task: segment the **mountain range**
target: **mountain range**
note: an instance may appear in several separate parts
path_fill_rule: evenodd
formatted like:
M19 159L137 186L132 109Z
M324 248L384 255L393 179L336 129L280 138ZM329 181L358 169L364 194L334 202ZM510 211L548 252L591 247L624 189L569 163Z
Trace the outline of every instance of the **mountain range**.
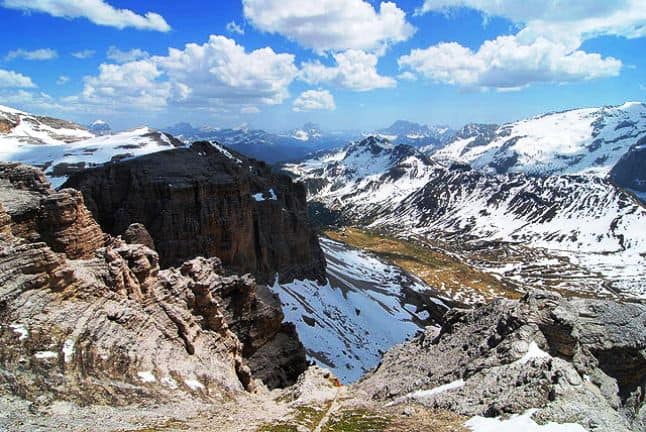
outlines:
M642 227L646 210L637 198L643 181L643 170L635 168L643 157L646 111L644 104L628 103L621 106L553 113L505 125L467 125L441 149L394 144L384 138L370 137L339 150L297 163L284 165L285 170L308 185L310 200L321 204L340 221L396 234L401 237L439 245L462 256L465 260L507 279L526 285L642 297L646 296L645 276L646 236ZM487 254L492 247L500 250L498 254Z

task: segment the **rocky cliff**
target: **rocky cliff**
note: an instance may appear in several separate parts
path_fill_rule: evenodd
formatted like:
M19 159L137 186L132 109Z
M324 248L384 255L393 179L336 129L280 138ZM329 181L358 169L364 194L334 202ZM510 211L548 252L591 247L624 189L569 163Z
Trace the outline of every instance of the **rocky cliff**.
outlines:
M414 401L430 407L450 410L463 415L493 417L538 410L534 417L542 422L577 423L592 431L642 431L646 425L646 412L644 405L646 382L646 305L586 299L565 300L558 295L537 291L518 301L500 299L474 310L452 310L447 316L447 321L438 334L431 328L411 342L400 345L386 354L381 365L357 386L376 400L384 400L396 404Z
M277 272L283 281L296 278L323 279L325 269L324 258L314 232L310 227L307 215L305 190L302 185L292 182L288 177L274 174L265 164L230 152L217 144L198 142L190 147L161 152L92 169L73 175L65 185L82 191L88 207L105 231L113 235L122 234L131 223L142 223L153 237L163 267L175 265L196 256L218 256L227 268L242 273L250 272L262 282L272 282Z
M249 276L225 276L220 259L198 257L166 270L160 270L158 253L143 245L127 243L103 233L86 208L81 193L71 189L54 192L37 169L18 164L0 164L0 340L5 348L0 354L0 385L13 394L37 403L61 399L83 403L125 404L140 401L163 401L185 397L219 400L232 394L256 388L255 378L264 379L269 387L291 384L306 367L305 353L292 327L282 324L283 316L275 298ZM146 233L140 228L130 229L146 239Z

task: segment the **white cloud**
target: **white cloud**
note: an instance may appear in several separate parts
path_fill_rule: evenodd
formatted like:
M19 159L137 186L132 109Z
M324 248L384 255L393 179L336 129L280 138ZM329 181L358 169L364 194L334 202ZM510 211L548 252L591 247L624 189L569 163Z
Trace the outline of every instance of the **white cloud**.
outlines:
M415 81L417 80L417 76L413 73L409 71L404 71L398 75L398 77L400 80L411 81Z
M245 34L244 29L235 22L236 21L232 21L226 24L226 30L230 33L236 34L243 35Z
M127 51L123 51L114 46L110 46L106 54L107 58L114 61L118 63L124 63L144 59L150 57L149 53L143 50L137 48Z
M291 0L243 0L244 16L258 29L272 33L278 33L304 46L320 53L326 51L338 51L350 49L370 50L383 48L389 44L407 40L415 32L415 28L406 21L405 13L392 2L381 2L378 12L370 3L363 0L321 0L313 1Z
M85 49L87 50L83 50L71 53L72 56L78 59L85 59L90 58L94 56L96 52L97 51L93 50Z
M602 58L599 54L573 50L565 45L541 38L527 44L520 43L516 36L501 36L492 41L487 41L475 52L454 42L435 45L425 49L415 49L398 60L400 67L417 73L436 82L455 85L466 88L495 88L501 90L514 90L535 83L543 82L558 83L614 76L619 74L622 64L619 60L611 57Z
M78 96L67 101L111 106L117 109L128 109L135 107L144 110L156 110L172 105L200 109L231 106L239 107L281 103L289 96L288 87L297 75L297 69L294 63L294 56L290 54L277 54L270 48L263 48L248 52L234 41L225 37L212 35L203 45L191 43L180 49L170 48L167 56L153 56L147 59L118 64L101 64L98 76L86 77L83 92Z
M528 0L520 2L516 0L426 0L418 13L445 11L459 6L478 10L487 15L503 17L523 26L523 30L517 35L522 42L529 43L541 37L565 44L572 50L579 48L583 40L602 35L609 35L633 38L646 36L646 3L642 0L597 1L593 0Z
M293 111L300 112L318 110L334 110L336 107L333 96L328 90L306 90L293 101Z
M40 61L53 59L58 57L58 52L52 49L47 48L43 49L38 49L30 51L28 50L18 49L11 51L6 55L5 60L10 61L16 59L35 60Z
M240 109L240 113L243 114L256 114L261 112L261 110L255 106L245 106Z
M168 32L171 28L162 16L156 13L150 12L140 15L128 9L118 9L102 0L81 0L77 1L61 0L3 0L1 5L7 8L22 10L28 12L42 12L57 17L70 19L77 18L85 18L98 25L114 27L121 29L128 27L132 27L143 30L148 30Z
M70 80L69 76L62 75L57 79L56 84L59 85L63 85L69 82Z
M378 57L374 54L367 53L359 50L348 50L348 51L332 54L337 65L330 67L323 65L320 61L308 62L301 65L300 79L310 84L318 84L327 82L356 91L367 91L379 88L387 88L396 86L396 82L393 78L379 75L377 68Z
M37 86L32 82L31 78L22 74L12 71L0 69L0 88L33 88Z

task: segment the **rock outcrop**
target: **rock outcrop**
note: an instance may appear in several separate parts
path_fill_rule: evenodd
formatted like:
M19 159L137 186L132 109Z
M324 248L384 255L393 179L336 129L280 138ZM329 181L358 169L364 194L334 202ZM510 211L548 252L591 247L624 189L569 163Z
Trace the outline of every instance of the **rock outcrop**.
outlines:
M381 365L357 386L377 400L390 400L396 403L414 400L435 408L448 409L464 415L497 416L540 409L534 416L537 420L581 424L591 431L642 431L646 425L646 410L644 406L646 381L646 305L597 300L577 299L568 300L546 292L533 292L519 301L498 300L474 310L452 310L447 316L447 321L438 335L429 330L409 343L398 346L386 354Z
M33 241L43 241L55 252L65 253L70 259L88 258L93 256L95 250L105 245L106 237L84 204L82 194L76 190L65 189L55 193L40 170L26 165L1 163L0 168L0 201L5 202L5 207L12 219L11 229L14 235Z
M264 378L270 386L292 384L306 367L305 354L296 335L285 329L282 313L273 298L266 298L251 276L225 276L219 258L194 258L175 268L160 270L158 253L143 245L127 243L102 232L85 207L80 193L69 188L55 193L44 180L40 171L23 165L0 164L0 340L5 348L0 353L0 388L37 404L62 399L79 403L128 404L140 401L168 401L183 397L218 400L256 387L256 378ZM257 355L268 349L273 350L273 357Z
M72 176L65 185L82 191L89 209L105 231L113 235L120 235L133 223L143 224L154 240L162 267L176 265L195 256L218 256L227 268L240 273L251 273L262 283L272 282L277 272L284 281L296 278L323 279L325 270L324 259L317 238L308 221L305 190L302 185L291 181L287 176L273 174L265 164L230 152L215 143L199 142L190 147L161 152L84 171Z

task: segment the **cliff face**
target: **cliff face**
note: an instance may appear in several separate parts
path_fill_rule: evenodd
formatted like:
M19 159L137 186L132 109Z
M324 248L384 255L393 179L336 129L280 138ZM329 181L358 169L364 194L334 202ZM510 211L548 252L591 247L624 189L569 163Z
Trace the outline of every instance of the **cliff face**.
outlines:
M227 268L240 273L250 272L261 282L271 282L277 272L283 281L298 278L323 279L325 269L324 258L316 237L309 224L305 191L302 185L293 182L286 176L276 175L263 163L236 155L219 146L201 142L190 147L157 153L85 171L72 176L64 186L82 190L88 207L105 231L114 235L122 234L131 223L142 223L153 237L163 267L176 265L195 256L218 256Z
M185 397L218 400L233 393L256 388L255 378L263 378L270 387L291 384L306 367L305 353L296 335L282 324L283 316L273 297L268 297L250 276L225 276L219 258L195 258L169 270L160 270L158 253L143 245L128 243L103 233L86 208L81 193L70 189L54 192L36 169L22 165L0 163L0 343L5 347L0 354L0 386L25 399L44 403L57 399L88 403L124 404L147 400L163 401ZM137 234L133 238L148 238L142 227L131 227ZM262 355L265 349L273 350L273 359Z
M646 305L587 299L565 299L553 293L536 291L517 301L499 299L474 310L451 310L439 334L428 328L424 334L387 352L380 366L357 386L377 400L388 400L394 403L420 402L428 407L446 409L468 416L479 415L489 417L523 413L530 409L540 410L534 417L546 422L577 423L592 431L642 431L646 425L644 392L646 381Z

